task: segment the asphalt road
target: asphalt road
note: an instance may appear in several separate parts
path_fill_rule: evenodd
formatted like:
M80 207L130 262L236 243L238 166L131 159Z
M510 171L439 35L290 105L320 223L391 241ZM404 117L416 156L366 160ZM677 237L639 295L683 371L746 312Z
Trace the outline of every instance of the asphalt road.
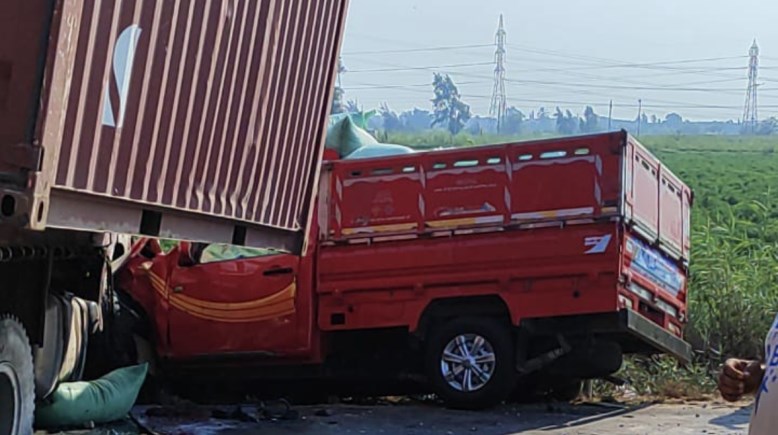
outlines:
M527 434L572 435L611 434L616 435L641 434L746 434L750 408L711 403L675 405L648 405L629 407L607 405L545 405L507 406L488 411L474 412L453 411L431 405L415 404L369 406L337 405L294 408L294 412L285 420L262 419L258 422L241 422L224 417L220 419L208 418L209 411L190 411L177 416L149 416L146 408L136 408L132 414L147 429L156 434L205 435L226 434L288 435L372 434L411 435L447 435L470 434L497 435ZM244 406L239 414L244 417L257 415L255 406ZM113 434L125 432L115 427ZM224 414L229 414L233 409L225 408Z

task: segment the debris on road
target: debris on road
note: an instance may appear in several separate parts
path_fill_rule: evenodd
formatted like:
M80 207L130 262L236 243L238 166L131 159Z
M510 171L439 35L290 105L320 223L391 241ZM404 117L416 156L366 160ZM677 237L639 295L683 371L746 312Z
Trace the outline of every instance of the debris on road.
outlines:
M581 435L594 433L608 435L648 434L652 435L719 434L746 434L750 408L711 403L678 405L649 404L634 406L599 404L555 405L554 412L546 412L545 405L510 405L478 412L458 411L420 404L363 406L348 405L310 406L296 408L299 418L293 420L275 419L260 419L253 421L235 414L233 419L216 419L212 408L202 407L208 412L198 414L197 418L185 419L153 416L149 408L139 407L132 412L151 435L212 435L222 433L231 433L273 435L310 435L361 434L424 435L442 434L459 435L476 433L482 435L528 434L563 435ZM261 410L252 404L217 408L228 414L241 410L241 414L252 415L252 409Z

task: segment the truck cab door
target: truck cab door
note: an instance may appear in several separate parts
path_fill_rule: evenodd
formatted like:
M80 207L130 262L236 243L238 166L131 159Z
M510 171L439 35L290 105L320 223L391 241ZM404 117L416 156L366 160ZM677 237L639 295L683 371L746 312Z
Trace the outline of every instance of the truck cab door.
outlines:
M169 341L172 358L184 359L193 357L259 353L266 355L282 357L309 348L311 291L299 288L300 256L257 249L215 244L201 245L201 249L193 249L186 241L179 245L179 260L172 268L168 285L170 310L169 321Z

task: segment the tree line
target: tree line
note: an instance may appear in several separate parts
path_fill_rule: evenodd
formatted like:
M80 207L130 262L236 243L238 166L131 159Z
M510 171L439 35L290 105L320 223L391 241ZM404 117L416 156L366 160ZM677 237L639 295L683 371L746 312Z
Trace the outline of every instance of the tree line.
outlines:
M344 113L362 116L368 129L389 132L419 132L432 129L448 131L452 136L464 132L472 134L496 134L513 135L547 133L555 133L563 135L582 134L621 129L641 131L645 134L671 135L676 134L696 135L701 134L734 135L747 134L764 136L778 134L778 120L773 117L762 121L755 127L742 125L734 121L687 121L679 113L670 113L662 118L644 113L634 119L613 119L597 114L592 106L585 106L581 115L573 113L570 109L563 109L557 106L552 110L541 107L526 114L514 106L508 107L504 118L500 124L494 117L473 115L470 106L463 99L456 84L448 74L434 73L432 83L431 110L417 108L399 113L392 110L387 103L383 103L377 111L365 112L355 100L345 100L345 90L336 85L331 111L335 115Z

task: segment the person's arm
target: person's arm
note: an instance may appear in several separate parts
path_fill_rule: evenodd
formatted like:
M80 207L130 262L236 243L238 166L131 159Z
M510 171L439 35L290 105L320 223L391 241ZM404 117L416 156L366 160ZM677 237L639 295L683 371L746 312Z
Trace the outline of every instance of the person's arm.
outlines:
M720 378L718 386L723 398L728 401L733 402L741 399L744 395L756 393L761 385L765 371L765 367L760 361L735 359L730 359L725 362Z

